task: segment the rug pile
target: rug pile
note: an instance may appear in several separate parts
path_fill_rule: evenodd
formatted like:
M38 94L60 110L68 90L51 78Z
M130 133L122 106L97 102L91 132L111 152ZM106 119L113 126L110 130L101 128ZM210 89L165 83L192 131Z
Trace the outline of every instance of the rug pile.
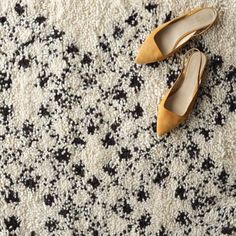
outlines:
M93 235L155 235L159 236L182 235L200 236L207 235L215 236L236 234L236 101L236 43L235 36L236 24L236 1L208 0L153 1L117 0L108 1L70 0L21 0L1 0L0 5L0 207L0 235L59 235L72 236ZM178 15L182 12L203 4L218 8L219 16L217 24L206 33L188 44L177 54L165 61L148 65L135 65L134 60L139 46L149 32L158 25ZM169 134L157 138L156 131L157 105L165 91L172 85L178 75L184 53L194 46L206 53L208 61L205 77L195 108L188 121Z

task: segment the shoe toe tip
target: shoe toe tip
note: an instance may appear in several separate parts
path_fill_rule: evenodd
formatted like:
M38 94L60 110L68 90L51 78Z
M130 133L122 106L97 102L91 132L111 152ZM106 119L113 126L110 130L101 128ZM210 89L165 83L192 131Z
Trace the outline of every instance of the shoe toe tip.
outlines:
M176 127L175 123L172 119L172 118L168 116L169 115L161 112L159 112L159 116L157 120L157 127L156 131L158 136L161 136L169 132Z
M142 64L142 60L141 62L140 58L139 54L138 54L135 59L135 63L138 64Z
M161 126L157 125L157 135L160 136L161 136L168 132L168 130L160 127Z
M146 64L153 63L157 61L153 53L148 51L147 49L146 51L144 47L141 47L139 50L139 51L135 59L135 63L140 64Z

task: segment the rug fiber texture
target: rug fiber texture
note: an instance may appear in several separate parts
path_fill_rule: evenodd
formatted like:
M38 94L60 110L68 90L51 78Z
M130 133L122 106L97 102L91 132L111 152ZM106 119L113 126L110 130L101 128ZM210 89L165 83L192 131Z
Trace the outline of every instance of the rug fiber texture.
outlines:
M236 26L236 2L228 0L152 1L126 0L1 0L0 7L0 235L29 236L66 236L109 235L206 236L236 235L236 42L235 38ZM207 32L191 41L175 55L164 61L146 65L136 65L134 59L140 45L153 28L188 10L203 5L214 6L218 11L217 23ZM194 109L187 122L168 134L160 137L156 135L157 106L162 96L177 78L185 52L194 46L205 53L208 60L203 82Z

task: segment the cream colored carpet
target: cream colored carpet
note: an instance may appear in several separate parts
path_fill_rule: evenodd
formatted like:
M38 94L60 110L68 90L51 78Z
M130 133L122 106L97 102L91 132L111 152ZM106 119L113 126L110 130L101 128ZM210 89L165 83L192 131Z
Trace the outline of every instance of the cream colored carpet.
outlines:
M112 235L154 235L161 236L178 235L205 236L236 235L236 117L236 43L235 39L236 25L236 2L228 0L190 1L79 0L1 0L0 6L0 98L0 235L40 236L51 235L55 236ZM154 27L202 3L216 7L220 13L217 24L202 36L189 43L179 53L165 61L148 65L135 65L134 59L140 44ZM156 109L161 97L176 79L179 71L184 53L192 47L196 47L206 53L208 61L205 77L195 108L189 120L171 133L160 138L156 136Z

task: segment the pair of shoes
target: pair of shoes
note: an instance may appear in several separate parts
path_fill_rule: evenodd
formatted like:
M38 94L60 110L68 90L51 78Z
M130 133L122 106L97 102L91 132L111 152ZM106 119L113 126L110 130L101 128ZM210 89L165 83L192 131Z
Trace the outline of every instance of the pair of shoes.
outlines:
M152 31L141 46L135 60L136 64L145 64L163 60L172 55L187 43L192 38L201 34L210 28L216 20L217 16L217 11L211 7L207 7L205 8L196 8L174 19L163 24ZM181 72L173 85L164 96L159 104L157 124L157 134L161 135L168 132L187 119L193 108L202 79L203 72L206 65L207 58L204 53L195 48L188 50L185 56Z

